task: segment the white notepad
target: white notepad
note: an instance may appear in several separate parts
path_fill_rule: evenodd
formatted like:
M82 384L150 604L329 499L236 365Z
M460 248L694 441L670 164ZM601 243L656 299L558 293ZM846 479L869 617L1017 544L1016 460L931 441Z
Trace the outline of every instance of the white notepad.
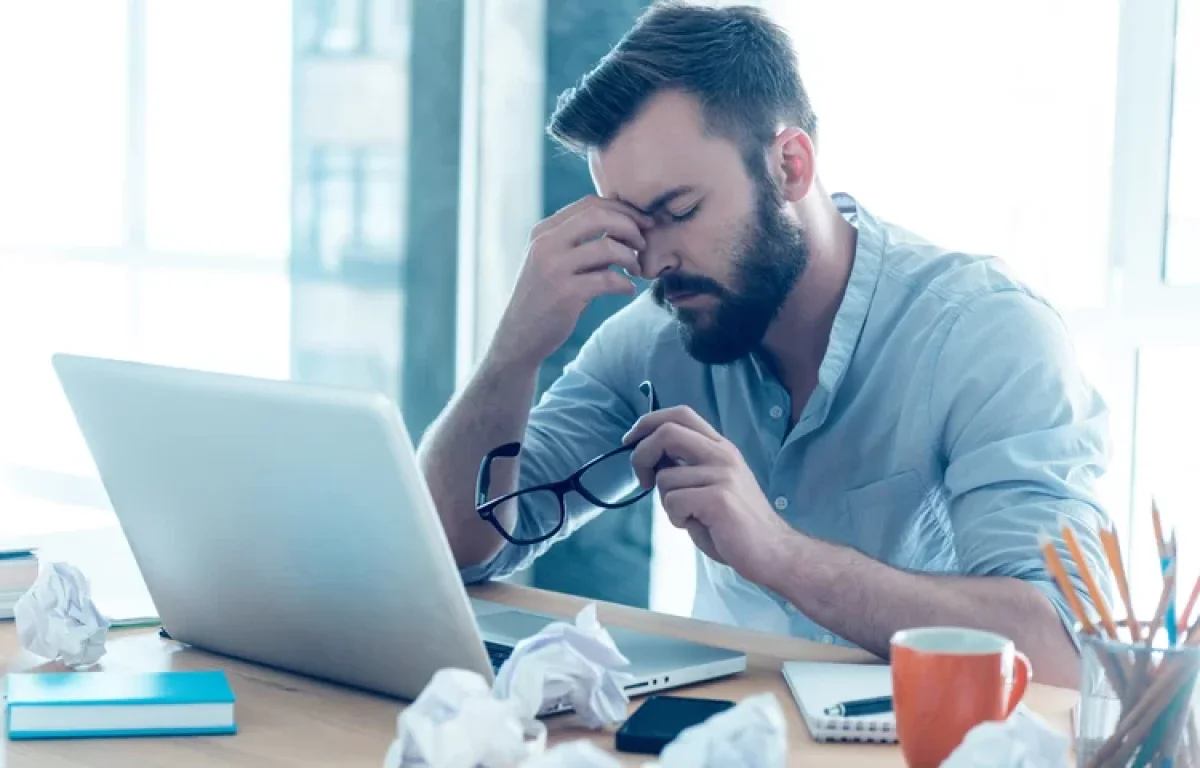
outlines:
M887 714L848 717L824 715L826 708L846 701L892 695L891 667L881 664L851 664L793 661L784 663L782 673L813 739L817 741L870 742L896 743L897 739L894 714Z

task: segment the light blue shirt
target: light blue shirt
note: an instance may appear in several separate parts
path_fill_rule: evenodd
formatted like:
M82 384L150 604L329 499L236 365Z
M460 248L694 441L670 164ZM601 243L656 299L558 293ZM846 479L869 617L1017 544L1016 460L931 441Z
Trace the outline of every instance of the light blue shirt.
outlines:
M754 355L726 367L700 364L686 353L673 318L644 294L604 322L532 410L521 454L520 487L563 479L591 458L614 448L647 407L637 385L651 379L664 407L687 404L737 446L768 500L790 525L807 535L853 548L899 569L930 573L1015 577L1044 591L1068 626L1075 622L1036 544L1040 528L1056 536L1060 517L1074 524L1093 573L1104 573L1098 529L1108 521L1094 490L1110 456L1106 406L1082 374L1063 321L1044 300L1011 276L1000 260L946 251L874 217L849 197L838 195L839 206L858 230L854 263L814 390L797 423L789 429L790 394ZM693 613L697 618L827 642L847 643L813 622L780 596L747 580L697 551L697 584ZM508 574L531 563L550 543L529 547L506 546L489 562L461 571L467 583ZM551 498L551 506L521 505L517 526L522 534L548 529L559 516ZM576 494L569 494L564 537L600 512Z

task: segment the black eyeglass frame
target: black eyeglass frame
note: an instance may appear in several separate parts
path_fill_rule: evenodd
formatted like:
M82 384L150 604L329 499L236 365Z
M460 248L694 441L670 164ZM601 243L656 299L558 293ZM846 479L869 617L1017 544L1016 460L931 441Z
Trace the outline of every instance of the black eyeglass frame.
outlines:
M520 454L521 442L509 442L489 451L481 461L476 484L477 513L494 527L508 542L520 546L532 545L550 539L561 531L566 521L565 497L568 492L575 491L590 503L605 509L616 509L631 505L645 498L653 489L645 489L619 502L610 503L596 497L583 486L581 479L590 469L604 461L635 448L640 440L617 447L590 460L565 479L517 490L488 501L487 494L489 488L491 465L497 458L515 458ZM559 509L558 522L550 532L534 538L519 538L509 534L495 517L495 511L501 504L520 496L545 491L556 493ZM638 388L648 399L651 412L659 410L660 405L651 381L644 381Z

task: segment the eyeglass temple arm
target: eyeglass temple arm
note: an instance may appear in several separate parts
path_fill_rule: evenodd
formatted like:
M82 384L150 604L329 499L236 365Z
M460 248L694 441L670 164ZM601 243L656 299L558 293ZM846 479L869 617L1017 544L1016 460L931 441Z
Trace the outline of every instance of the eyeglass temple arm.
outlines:
M656 391L650 381L646 380L639 385L639 390L648 398L651 412L659 410L660 406Z
M490 470L492 462L497 458L515 458L519 454L521 447L520 442L511 442L498 447L487 453L481 463L477 479L477 506L482 506L487 502L490 483Z

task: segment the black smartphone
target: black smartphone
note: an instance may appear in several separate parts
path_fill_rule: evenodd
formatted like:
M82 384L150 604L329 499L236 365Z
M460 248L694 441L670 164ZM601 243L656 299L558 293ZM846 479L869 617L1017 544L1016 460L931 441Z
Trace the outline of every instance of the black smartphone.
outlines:
M734 701L659 695L649 697L619 729L615 736L616 749L623 752L657 755L684 730L734 706Z

